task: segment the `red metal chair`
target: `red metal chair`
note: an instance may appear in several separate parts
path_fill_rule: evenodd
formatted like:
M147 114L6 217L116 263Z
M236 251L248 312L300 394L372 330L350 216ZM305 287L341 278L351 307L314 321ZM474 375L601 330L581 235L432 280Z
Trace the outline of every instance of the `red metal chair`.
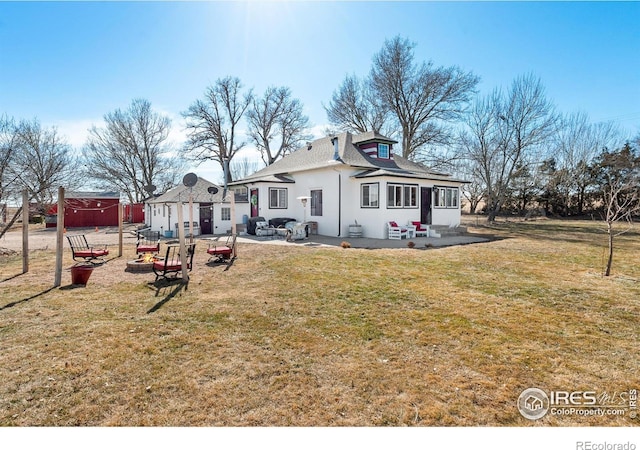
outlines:
M138 238L136 244L136 253L140 256L146 253L156 254L160 252L160 232L156 231L142 231L138 233Z
M165 258L154 261L153 266L153 270L156 275L156 281L161 277L168 281L174 280L178 278L178 273L182 271L182 261L180 253L180 245L176 244L172 244L167 246ZM185 244L187 255L186 262L188 271L191 271L193 259L195 251L195 243Z
M75 262L80 259L93 264L105 263L103 257L108 255L109 253L106 245L99 248L89 245L85 236L86 235L66 235L72 251L72 257Z
M226 240L224 244L222 244L218 241L212 241L209 245L207 252L211 257L209 261L215 263L221 263L229 261L235 257L236 235L229 235Z

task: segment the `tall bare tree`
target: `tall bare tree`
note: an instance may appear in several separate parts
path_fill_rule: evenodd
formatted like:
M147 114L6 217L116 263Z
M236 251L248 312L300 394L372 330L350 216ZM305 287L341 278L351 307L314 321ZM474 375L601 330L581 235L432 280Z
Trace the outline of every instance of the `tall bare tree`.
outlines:
M478 207L485 197L486 188L483 179L478 172L478 166L468 159L463 158L456 161L454 168L455 173L461 178L468 182L461 187L461 194L468 203L469 205L469 214L475 214Z
M105 126L100 128L93 126L89 131L89 136L83 151L89 176L96 180L99 185L104 188L117 190L125 194L130 202L139 203L149 196L154 186L160 193L174 185L184 165L179 159L171 155L172 149L168 142L168 137L171 130L171 119L153 111L150 102L144 99L134 99L126 111L118 109L104 116Z
M239 150L246 144L238 139L238 124L253 99L251 90L243 96L241 90L243 86L238 78L230 76L222 79L218 79L214 85L207 88L204 100L197 100L182 114L186 121L187 139L184 149L195 161L212 160L217 161L224 170L226 161L230 163ZM227 183L232 181L231 171L227 171Z
M530 75L516 78L507 93L497 90L488 96L477 99L467 119L467 129L461 140L464 151L473 162L486 187L486 196L488 221L494 221L501 210L516 175L525 167L538 159L536 152L540 150L556 130L558 118L551 103L547 100L540 80Z
M308 117L304 115L302 102L292 97L290 89L286 87L269 87L261 98L254 97L247 112L247 118L249 126L249 134L260 152L265 165L270 165L288 153L299 147L302 141L311 139L311 135L306 133L309 123Z
M13 118L4 115L0 117L0 205L5 204L12 191L12 187L15 183L16 175L10 171L10 167L16 152L18 136L17 127Z
M4 224L7 219L7 205L8 201L17 197L16 174L11 171L11 168L17 146L17 127L13 118L3 115L0 118L0 222ZM0 238L13 225L21 212L21 208L8 222L5 226L0 227Z
M74 156L71 147L55 127L44 128L37 119L29 121L22 120L17 127L17 149L10 167L20 188L29 190L29 198L35 200L40 210L44 213L44 208L51 203L57 194L57 187L62 186L72 189L79 187L81 183L78 161Z
M0 155L2 159L1 178L3 196L17 200L20 191L27 190L29 202L34 201L39 212L45 214L48 205L52 203L57 191L58 186L66 186L72 188L79 186L80 180L77 159L73 156L71 147L55 128L44 128L37 119L29 120L23 120L16 124L14 120L6 117L0 119ZM0 238L12 226L22 212L22 205L4 227L0 231Z
M614 251L614 237L631 230L634 215L640 214L640 157L635 149L628 142L621 150L611 152L606 150L598 157L595 165L596 179L601 188L603 205L603 217L606 224L608 237L608 256L604 274L608 277L611 273ZM621 231L615 230L615 224L619 222L626 222L628 226Z
M451 143L452 132L447 125L462 116L478 82L478 77L457 67L435 67L432 61L419 63L414 62L414 43L398 36L390 40L386 40L382 49L374 57L369 80L375 93L393 113L399 124L402 131L402 157L418 160L418 153L428 145Z
M620 132L612 122L596 123L590 123L587 113L573 113L563 116L553 147L554 158L556 163L555 182L558 196L563 202L564 213L569 214L571 208L578 214L582 214L585 204L587 191L594 181L590 170L592 161L605 148L611 148L620 138Z
M385 106L372 87L369 79L360 79L354 75L347 75L338 89L333 94L329 106L324 107L330 123L340 131L347 131L355 133L363 133L369 131L376 131L390 138L395 133L394 126L391 122L391 117L389 108Z

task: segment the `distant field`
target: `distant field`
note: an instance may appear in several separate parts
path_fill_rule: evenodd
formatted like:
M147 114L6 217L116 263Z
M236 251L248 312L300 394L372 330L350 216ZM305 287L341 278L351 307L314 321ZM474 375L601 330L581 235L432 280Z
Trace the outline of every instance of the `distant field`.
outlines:
M596 391L620 403L620 392L640 388L638 349L640 338L640 238L637 230L617 238L612 277L603 277L607 240L598 222L541 220L472 227L473 232L493 235L497 239L489 243L437 249L398 249L376 250L314 248L243 244L234 265L209 267L201 244L189 286L152 284L153 274L125 274L124 269L134 250L128 243L123 258L114 258L94 271L86 288L71 288L69 272L63 273L63 287L52 289L55 255L51 250L32 253L30 273L21 276L21 256L0 257L0 425L167 426L475 426L627 426L640 424L626 415L585 416L548 414L535 422L522 417L515 404L525 388L536 387L549 391ZM65 268L73 263L66 254Z

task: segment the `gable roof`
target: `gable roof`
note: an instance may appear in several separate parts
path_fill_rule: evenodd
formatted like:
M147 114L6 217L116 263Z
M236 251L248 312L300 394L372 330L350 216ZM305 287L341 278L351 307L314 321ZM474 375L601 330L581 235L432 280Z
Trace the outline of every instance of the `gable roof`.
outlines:
M399 142L382 135L375 131L369 131L352 137L352 143L359 144L373 141L394 144Z
M65 199L120 199L120 193L115 191L104 192L88 191L70 191L65 194Z
M147 201L147 203L174 203L179 201L184 202L188 202L189 200L190 188L194 203L218 203L223 201L223 188L200 177L199 176L196 184L191 188L187 187L183 184L180 184L170 189L163 194L153 199ZM217 193L212 195L208 191L209 187L214 187L218 189Z
M462 180L453 179L447 174L433 172L421 164L410 161L394 153L392 159L382 159L372 158L354 145L374 141L388 143L398 142L372 131L355 136L348 132L332 137L327 136L316 140L302 147L270 165L241 180L235 181L233 185L255 182L296 182L289 177L293 173L309 170L341 165L364 170L354 176L359 178L381 176L393 176L462 182ZM338 151L336 156L333 141L334 137L338 142Z

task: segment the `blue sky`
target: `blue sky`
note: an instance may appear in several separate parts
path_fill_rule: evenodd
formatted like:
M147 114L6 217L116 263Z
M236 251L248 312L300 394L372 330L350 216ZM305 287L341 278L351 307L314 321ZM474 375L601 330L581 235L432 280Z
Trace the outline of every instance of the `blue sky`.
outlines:
M76 147L81 145L91 124L100 125L103 114L128 106L133 98L147 98L155 109L171 116L176 130L172 138L180 141L182 124L180 114L217 79L231 74L260 94L269 85L288 86L305 106L305 112L320 130L327 123L323 107L347 74L365 75L370 69L372 56L382 47L385 39L400 35L416 43L415 53L418 60L431 60L437 65L457 65L482 77L479 89L484 94L496 87L507 87L516 76L532 72L541 78L549 97L562 112L585 111L593 121L614 120L631 134L640 133L640 2L630 2L261 2L0 2L0 113L27 119L37 117L44 125L56 125ZM204 176L218 168L202 166L195 171Z

